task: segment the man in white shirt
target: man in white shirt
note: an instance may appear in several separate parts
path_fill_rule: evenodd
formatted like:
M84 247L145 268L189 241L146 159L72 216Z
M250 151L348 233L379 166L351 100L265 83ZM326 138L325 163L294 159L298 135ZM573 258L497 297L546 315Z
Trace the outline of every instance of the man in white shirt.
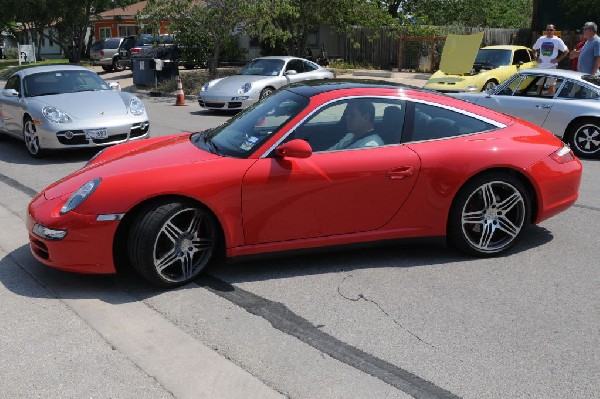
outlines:
M370 101L358 100L351 100L348 104L345 113L345 120L346 128L349 132L336 144L328 149L331 151L345 149L354 149L366 147L376 147L384 144L379 135L375 133L373 129L375 110L373 105Z
M548 24L546 28L546 35L539 37L533 46L533 49L536 54L536 61L539 63L538 68L557 68L559 62L569 54L569 49L562 39L554 35L555 27L553 24ZM550 95L553 95L556 82L556 79L549 79L546 83L550 86L548 90ZM542 86L540 85L538 92L541 92Z

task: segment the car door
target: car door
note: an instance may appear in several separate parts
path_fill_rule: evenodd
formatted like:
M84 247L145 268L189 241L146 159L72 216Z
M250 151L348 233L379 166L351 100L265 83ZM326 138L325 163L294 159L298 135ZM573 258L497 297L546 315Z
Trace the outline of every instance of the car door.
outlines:
M21 79L17 74L10 77L5 86L5 91L3 91L0 100L2 104L0 112L0 128L5 131L15 136L20 137L22 136L22 128L21 126L23 94L21 86ZM6 90L10 89L16 90L19 94L17 95L9 94Z
M549 89L550 78L545 75L526 74L512 80L509 85L503 86L493 94L478 99L477 104L529 121L539 126L543 125L554 103L554 95ZM559 88L563 79L557 79L554 87Z
M304 65L301 59L292 59L286 64L284 74L289 83L294 83L302 81L306 79L307 75L304 70ZM295 71L295 74L287 74L287 72L292 70Z
M250 168L244 177L242 191L242 210L246 243L253 244L372 231L383 227L401 207L413 188L420 169L420 158L408 147L399 144L386 146L332 151L326 149L315 152L308 158L268 157L260 159ZM344 109L351 100L336 102L318 110L295 130L288 138L299 138L300 134L311 143L311 132L316 134L341 133L321 128L321 124L328 126L339 126L344 116ZM382 106L391 100L387 99L375 106Z

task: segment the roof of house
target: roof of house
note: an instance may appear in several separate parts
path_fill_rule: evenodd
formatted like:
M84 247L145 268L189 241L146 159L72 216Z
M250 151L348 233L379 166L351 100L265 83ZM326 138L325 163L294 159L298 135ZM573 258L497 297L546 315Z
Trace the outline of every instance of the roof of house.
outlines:
M134 17L138 11L143 10L147 5L147 1L142 1L130 5L123 8L117 8L99 13L98 16L101 18L111 18L116 16L123 17Z

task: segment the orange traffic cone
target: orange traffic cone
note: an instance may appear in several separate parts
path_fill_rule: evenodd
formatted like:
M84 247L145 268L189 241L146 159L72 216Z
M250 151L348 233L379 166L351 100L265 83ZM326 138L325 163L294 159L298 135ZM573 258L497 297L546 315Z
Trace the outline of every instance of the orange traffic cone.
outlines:
M178 81L176 95L176 101L175 105L177 106L181 106L186 105L185 102L185 98L182 86L181 78L179 77L178 76Z

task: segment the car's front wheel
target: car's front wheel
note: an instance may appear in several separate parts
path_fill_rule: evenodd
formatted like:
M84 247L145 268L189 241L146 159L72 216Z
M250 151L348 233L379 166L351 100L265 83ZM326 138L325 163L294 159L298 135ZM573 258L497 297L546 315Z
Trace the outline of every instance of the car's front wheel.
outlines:
M595 157L600 157L600 120L587 118L573 124L569 129L567 136L567 141L573 151L577 156L590 158Z
M219 238L217 223L213 215L206 209L192 202L183 201L168 201L150 204L143 208L132 226L128 242L128 255L135 270L146 279L155 284L162 287L175 287L191 281L196 278L215 256Z
M530 200L528 191L519 180L507 174L499 173L490 173L476 177L465 185L458 193L452 205L448 222L448 239L456 247L470 254L477 256L494 256L506 251L517 242L529 220L530 208Z
M35 158L39 158L43 155L43 151L41 147L38 133L34 123L31 117L26 116L23 121L23 136L26 147L30 155Z
M275 89L271 87L266 87L261 91L259 99L261 100L264 98L268 96L275 91Z

